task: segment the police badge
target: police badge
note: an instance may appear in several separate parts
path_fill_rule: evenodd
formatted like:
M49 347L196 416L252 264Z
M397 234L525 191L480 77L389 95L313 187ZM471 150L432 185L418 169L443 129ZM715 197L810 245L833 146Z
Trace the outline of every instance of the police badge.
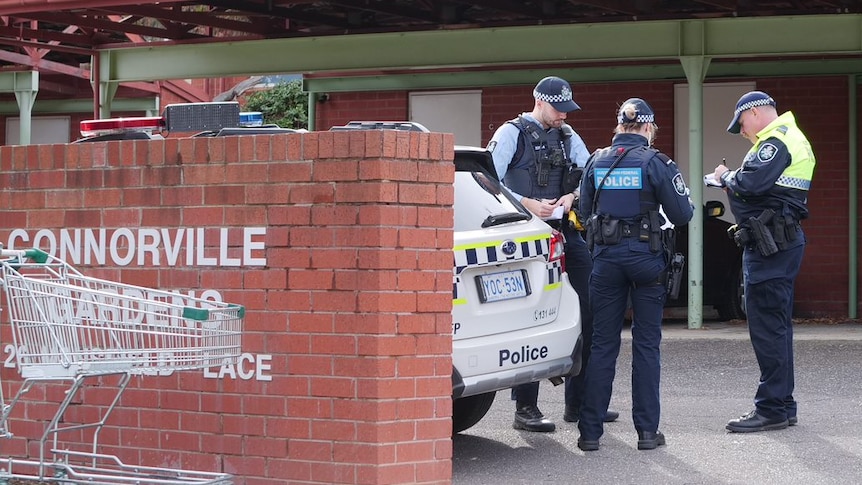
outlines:
M770 143L766 143L762 145L757 153L757 157L759 161L763 163L767 163L773 159L777 152L777 147Z
M688 195L688 189L685 183L681 174L677 173L673 178L672 182L676 193L681 196Z

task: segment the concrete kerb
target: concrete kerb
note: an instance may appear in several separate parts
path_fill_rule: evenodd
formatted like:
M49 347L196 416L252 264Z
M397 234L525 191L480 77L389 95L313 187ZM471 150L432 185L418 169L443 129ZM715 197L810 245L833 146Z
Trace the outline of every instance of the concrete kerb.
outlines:
M705 322L700 329L689 329L686 322L667 321L663 324L662 333L664 339L722 339L726 340L741 339L749 339L747 322L734 320L729 322ZM794 340L821 340L825 341L848 340L862 340L862 324L857 321L836 323L813 323L803 320L794 320ZM631 338L630 330L623 332L625 338Z

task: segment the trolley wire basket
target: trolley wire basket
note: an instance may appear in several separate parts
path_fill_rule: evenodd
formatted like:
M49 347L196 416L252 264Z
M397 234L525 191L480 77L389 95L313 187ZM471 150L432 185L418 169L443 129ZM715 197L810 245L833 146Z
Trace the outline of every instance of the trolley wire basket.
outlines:
M198 369L235 363L241 352L241 330L245 309L241 306L85 276L65 262L39 249L7 250L0 249L0 287L5 293L18 370L24 381L14 398L7 405L0 388L0 436L13 437L7 426L12 408L35 383L58 380L71 382L71 386L40 440L40 460L6 460L6 470L0 469L0 485L6 477L32 477L14 473L13 467L37 467L39 479L49 479L48 470L63 483L125 483L146 484L231 483L229 475L181 471L125 465L117 458L97 453L99 432L128 384L131 376L169 371ZM63 415L87 377L121 374L116 398L95 423L63 426ZM58 433L93 427L92 451L85 453L57 449ZM76 468L69 458L88 458L90 463ZM53 438L52 460L46 460L46 443ZM110 463L109 468L99 468L97 462Z

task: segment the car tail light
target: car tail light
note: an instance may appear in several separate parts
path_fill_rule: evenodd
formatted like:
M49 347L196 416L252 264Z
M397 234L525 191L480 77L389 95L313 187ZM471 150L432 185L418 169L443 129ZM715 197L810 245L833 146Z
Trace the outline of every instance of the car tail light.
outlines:
M553 230L549 246L549 261L553 261L560 260L562 267L565 268L564 239L563 235L559 231Z

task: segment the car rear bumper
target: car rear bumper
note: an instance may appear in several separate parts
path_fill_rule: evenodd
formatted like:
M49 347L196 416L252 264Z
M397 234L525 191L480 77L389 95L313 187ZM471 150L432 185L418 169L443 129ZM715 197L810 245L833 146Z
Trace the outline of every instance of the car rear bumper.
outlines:
M582 346L580 309L577 294L569 283L567 277L563 277L563 291L558 319L546 324L521 330L453 341L453 397L462 397L509 388L517 385L554 377L576 374L580 371Z

